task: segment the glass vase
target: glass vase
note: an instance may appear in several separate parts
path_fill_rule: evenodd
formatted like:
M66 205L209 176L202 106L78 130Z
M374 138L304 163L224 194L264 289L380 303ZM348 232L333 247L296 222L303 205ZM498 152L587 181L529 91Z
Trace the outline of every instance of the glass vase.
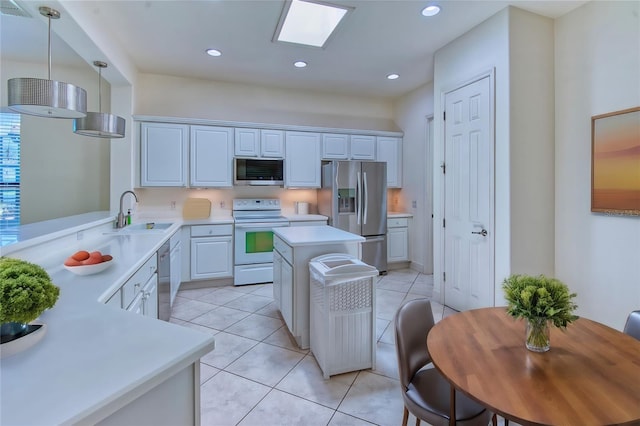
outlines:
M525 335L527 349L536 352L547 352L550 348L550 332L549 321L545 318L540 317L536 318L531 318L526 320L526 337Z

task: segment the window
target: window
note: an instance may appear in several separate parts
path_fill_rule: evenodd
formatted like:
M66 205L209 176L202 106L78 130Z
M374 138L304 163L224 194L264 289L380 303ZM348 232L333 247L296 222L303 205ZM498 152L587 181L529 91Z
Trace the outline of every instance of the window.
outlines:
M20 114L10 113L0 113L0 227L5 227L20 224L20 118Z

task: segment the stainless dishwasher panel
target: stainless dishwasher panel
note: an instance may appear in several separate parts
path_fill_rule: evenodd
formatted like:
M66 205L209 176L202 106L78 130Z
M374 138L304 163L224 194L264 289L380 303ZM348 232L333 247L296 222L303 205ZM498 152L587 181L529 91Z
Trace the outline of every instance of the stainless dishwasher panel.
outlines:
M157 253L158 289L158 318L165 321L169 321L171 313L171 299L170 279L171 275L170 260L170 240L167 240L160 248Z

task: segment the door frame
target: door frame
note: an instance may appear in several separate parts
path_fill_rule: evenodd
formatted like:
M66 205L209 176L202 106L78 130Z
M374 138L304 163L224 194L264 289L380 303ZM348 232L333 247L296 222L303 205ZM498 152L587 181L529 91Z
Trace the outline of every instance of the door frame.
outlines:
M493 149L491 172L493 184L491 188L491 202L492 210L490 218L492 254L493 262L490 269L494 307L496 302L495 279L495 264L496 254L495 249L496 245L495 228L495 175L496 135L495 128L496 124L495 109L496 94L495 67L494 67L463 80L444 86L440 93L440 113L445 112L446 98L447 94L483 79L489 77L489 106L491 120L490 133ZM446 124L442 116L437 120L440 127L439 140L433 142L439 144L440 151L442 158L438 159L440 170L435 170L435 157L433 174L439 177L433 181L438 183L440 196L439 202L440 208L440 218L446 219L446 188L444 175L441 168L446 158ZM440 254L437 263L440 274L436 275L434 255L434 294L441 304L445 305L445 287L446 283L442 277L445 270L445 249L446 227L438 233L438 239L434 241L434 246ZM434 228L437 226L434 221Z
M426 242L423 262L423 273L433 275L434 273L434 246L433 242L434 234L434 184L433 175L434 133L435 119L434 114L425 115L425 144L426 148L425 153L425 173L424 198L425 202L424 214L425 238Z

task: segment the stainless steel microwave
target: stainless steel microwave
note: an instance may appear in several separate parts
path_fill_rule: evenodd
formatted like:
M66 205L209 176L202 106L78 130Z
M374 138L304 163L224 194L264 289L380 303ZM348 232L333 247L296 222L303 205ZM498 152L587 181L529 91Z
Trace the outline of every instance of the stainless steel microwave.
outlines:
M234 158L234 185L249 185L262 186L266 185L281 186L284 184L284 160L280 159L237 158Z

